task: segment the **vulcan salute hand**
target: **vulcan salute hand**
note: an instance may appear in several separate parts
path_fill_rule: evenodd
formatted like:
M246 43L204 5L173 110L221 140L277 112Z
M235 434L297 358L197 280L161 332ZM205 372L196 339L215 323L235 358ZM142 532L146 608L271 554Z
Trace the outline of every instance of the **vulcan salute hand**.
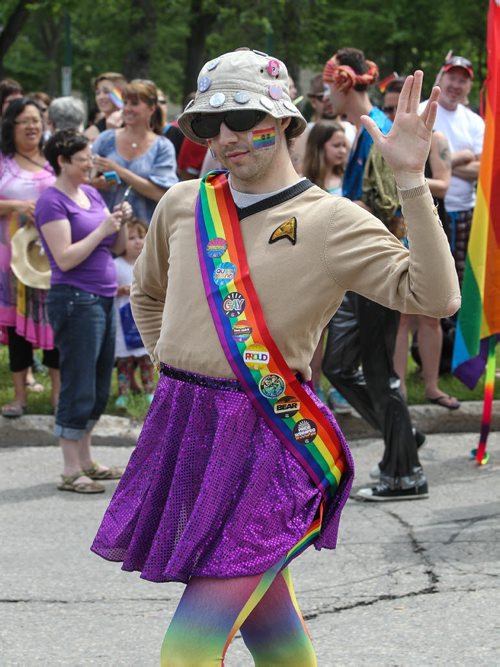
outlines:
M361 121L373 139L376 146L392 169L399 186L404 188L416 186L424 182L424 168L430 149L432 130L435 121L437 110L437 101L440 91L439 87L434 87L427 104L421 115L418 114L423 75L423 71L417 70L414 75L407 77L401 92L393 125L389 133L384 136L377 127L374 121L367 116L362 116Z

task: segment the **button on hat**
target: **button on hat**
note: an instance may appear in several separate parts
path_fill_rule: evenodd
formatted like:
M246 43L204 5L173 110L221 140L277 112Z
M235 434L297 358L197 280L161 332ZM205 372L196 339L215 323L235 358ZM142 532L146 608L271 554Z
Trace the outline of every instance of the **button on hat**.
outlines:
M288 74L285 64L281 61L264 53L247 49L240 49L222 55L208 62L199 73L198 88L194 102L190 103L178 119L179 125L184 134L196 143L207 144L207 140L199 137L192 131L191 120L200 114L207 114L248 109L268 112L275 119L292 118L287 133L289 137L296 137L304 131L306 123L299 110L290 99L288 84ZM210 86L206 89L206 79L210 79Z

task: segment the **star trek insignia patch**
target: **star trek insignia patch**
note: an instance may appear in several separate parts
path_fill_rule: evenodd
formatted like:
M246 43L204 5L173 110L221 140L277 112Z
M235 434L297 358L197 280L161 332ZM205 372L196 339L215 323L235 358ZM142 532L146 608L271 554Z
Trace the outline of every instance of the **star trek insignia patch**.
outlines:
M269 244L275 243L281 239L287 239L294 245L296 244L297 236L297 221L296 217L292 217L280 225L272 234L269 240Z

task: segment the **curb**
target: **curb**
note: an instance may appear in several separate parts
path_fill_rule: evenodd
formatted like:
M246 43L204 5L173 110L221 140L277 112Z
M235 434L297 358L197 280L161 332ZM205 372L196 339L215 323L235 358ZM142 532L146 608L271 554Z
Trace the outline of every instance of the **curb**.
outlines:
M483 401L462 402L460 409L453 411L434 405L426 405L410 406L409 410L414 426L419 430L427 434L436 433L476 433L479 437L483 407ZM57 439L51 434L55 417L46 415L27 415L14 419L0 417L0 447L35 446L54 446L58 444ZM124 417L102 415L93 433L93 444L99 446L135 446L143 424ZM374 430L357 414L350 415L338 415L337 420L347 439L380 438L380 433ZM491 426L491 431L500 431L500 400L495 400L493 404Z

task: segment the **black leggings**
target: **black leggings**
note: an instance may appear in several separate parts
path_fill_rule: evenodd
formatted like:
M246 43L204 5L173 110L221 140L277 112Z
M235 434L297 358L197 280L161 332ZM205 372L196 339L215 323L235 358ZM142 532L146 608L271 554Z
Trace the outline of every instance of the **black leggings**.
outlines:
M24 371L32 365L33 361L33 345L21 336L17 334L14 327L8 327L9 367L11 372L17 372ZM59 369L59 351L55 348L51 350L43 350L42 363L49 368L55 369Z

